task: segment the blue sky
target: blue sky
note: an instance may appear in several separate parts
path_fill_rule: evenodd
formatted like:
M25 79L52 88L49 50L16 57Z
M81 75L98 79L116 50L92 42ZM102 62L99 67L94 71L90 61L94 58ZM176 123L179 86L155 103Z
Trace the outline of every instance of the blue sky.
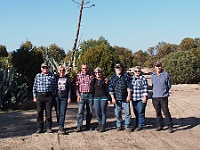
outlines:
M187 37L196 38L200 38L200 0L90 0L90 4L85 5L95 4L95 7L89 8L84 8L83 13L80 33L81 41L92 39L98 39L101 35L107 39L111 46L119 46L127 48L135 52L141 49L144 51L162 41L172 44L180 44L181 40ZM69 0L0 0L0 45L6 45L8 51L12 51L20 47L21 44L27 40L31 41L34 46L48 46L54 43L65 50L66 52L72 49L76 32L79 13L78 5ZM76 0L76 1L81 3L81 0Z

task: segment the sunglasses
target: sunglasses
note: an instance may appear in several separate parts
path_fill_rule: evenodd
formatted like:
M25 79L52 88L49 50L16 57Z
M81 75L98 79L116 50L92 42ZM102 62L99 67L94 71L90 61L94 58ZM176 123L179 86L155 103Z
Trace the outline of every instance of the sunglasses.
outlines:
M160 65L156 65L156 67L163 67Z
M66 70L60 70L60 72L64 72Z
M114 67L117 69L121 68L119 65L118 67Z
M134 70L134 72L142 72L139 70Z
M89 68L83 68L81 69L85 69L85 70Z
M42 69L48 69L48 67L44 66L43 65Z

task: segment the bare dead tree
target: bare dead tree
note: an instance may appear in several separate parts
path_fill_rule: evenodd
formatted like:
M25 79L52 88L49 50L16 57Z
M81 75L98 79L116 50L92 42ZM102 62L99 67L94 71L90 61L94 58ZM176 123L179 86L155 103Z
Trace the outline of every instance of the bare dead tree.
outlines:
M76 32L76 36L74 42L74 44L72 50L72 55L69 62L68 67L71 69L69 70L73 69L74 65L73 67L74 56L75 58L75 53L77 49L77 44L80 28L81 24L82 14L83 8L89 8L95 6L94 4L90 5L89 7L85 7L83 6L90 3L90 1L84 2L84 0L81 1L83 2L79 3L75 1L73 0L72 0L73 2L79 5L80 9L78 21L77 31Z

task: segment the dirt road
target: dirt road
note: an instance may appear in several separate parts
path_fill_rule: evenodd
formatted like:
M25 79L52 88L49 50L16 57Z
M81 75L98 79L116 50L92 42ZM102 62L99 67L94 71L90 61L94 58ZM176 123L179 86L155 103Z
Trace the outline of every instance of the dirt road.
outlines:
M136 131L129 133L122 131L116 131L115 126L115 118L113 112L113 107L111 104L108 109L107 131L103 133L99 133L94 130L90 131L84 131L79 133L73 132L76 126L77 104L70 104L67 111L65 126L69 134L64 135L57 135L57 128L55 117L55 111L53 111L53 134L44 133L39 135L35 133L36 129L36 110L13 112L0 114L0 150L23 150L27 149L34 150L63 150L67 149L69 150L74 149L80 150L84 149L91 150L119 150L123 149L132 150L156 150L160 149L165 150L200 150L200 85L177 85L172 87L170 94L169 103L171 114L172 114L175 132L170 134L167 130L164 130L159 132L155 131L156 126L155 121L155 112L150 98L147 105L146 114L146 125L144 130L138 132ZM94 115L93 124L93 128L96 124L97 121ZM133 115L132 122L134 123L135 120Z

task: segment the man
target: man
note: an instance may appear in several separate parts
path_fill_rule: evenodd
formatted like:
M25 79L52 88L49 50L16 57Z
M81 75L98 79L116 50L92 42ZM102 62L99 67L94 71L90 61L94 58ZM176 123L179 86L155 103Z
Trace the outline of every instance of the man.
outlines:
M77 127L77 132L81 132L82 130L82 125L84 116L84 112L85 106L86 104L86 112L87 110L86 119L86 129L89 130L91 125L90 125L92 117L92 109L93 101L94 83L94 75L90 72L88 70L88 65L87 63L83 63L81 67L82 71L77 74L76 83L76 91L78 106L78 110Z
M52 132L52 99L53 101L52 97L55 95L56 85L56 79L54 75L55 74L49 73L49 68L46 63L42 63L41 66L41 73L38 73L35 78L33 88L33 101L36 102L37 110L37 118L38 130L35 132L38 133L38 134L44 132L44 122L43 115L45 109L45 121L47 132L50 133Z
M164 124L162 115L161 110L161 108L166 118L167 123L168 125L168 129L169 133L172 133L173 131L172 124L172 120L171 115L169 111L168 105L168 101L169 91L171 87L171 82L169 74L162 69L162 63L158 61L154 64L155 68L155 70L151 78L153 91L152 100L153 105L155 109L158 122L158 129L157 127L156 131L161 131L163 128Z
M115 107L115 111L116 121L117 131L119 131L123 129L122 126L122 109L124 109L125 116L125 120L124 125L126 131L131 132L130 123L131 119L130 110L130 105L131 91L131 87L128 75L122 71L122 67L121 64L116 64L115 67L115 74L114 74L110 77L109 90L109 94L111 95L112 103L113 103Z

